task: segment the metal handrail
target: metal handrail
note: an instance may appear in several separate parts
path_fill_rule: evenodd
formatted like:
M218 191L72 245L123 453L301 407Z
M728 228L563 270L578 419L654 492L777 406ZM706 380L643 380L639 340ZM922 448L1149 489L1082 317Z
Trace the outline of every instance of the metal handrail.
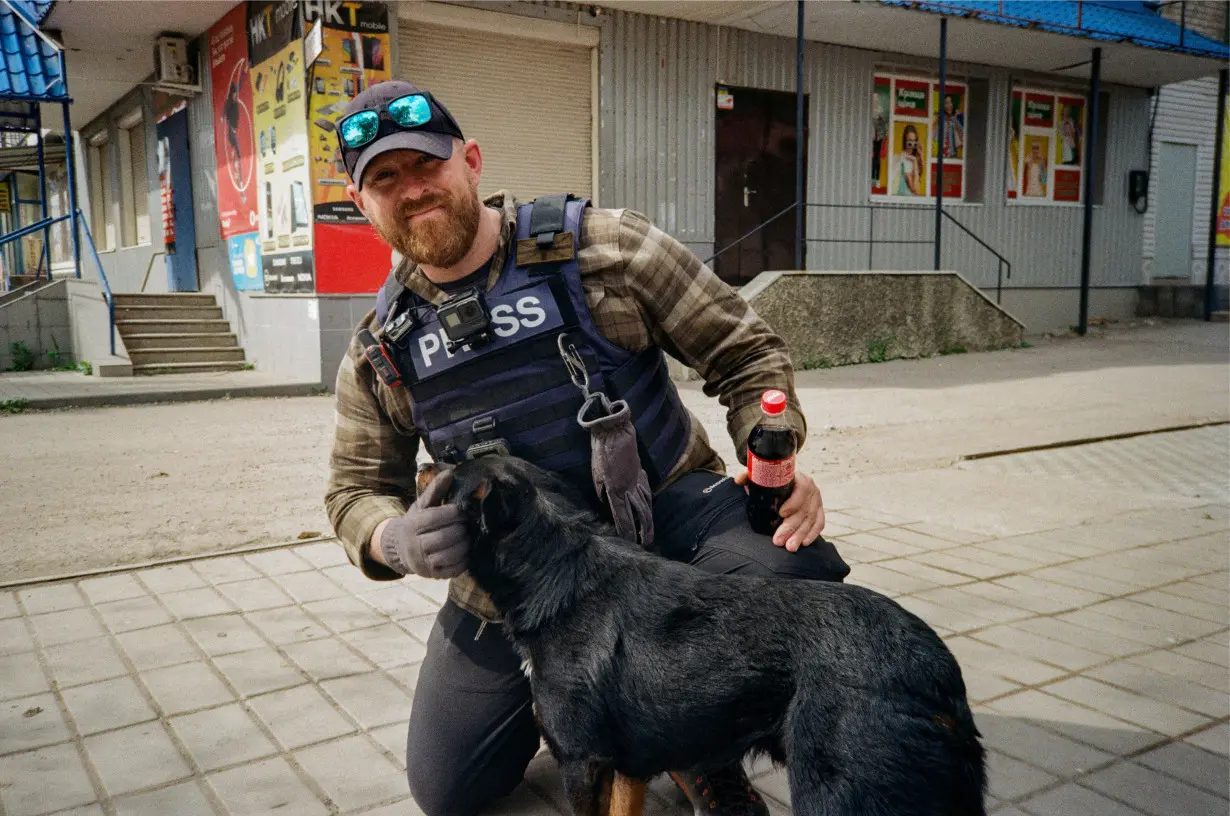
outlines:
M0 237L0 248L35 232L44 230L61 221L68 219L72 216L67 214L53 218L45 218ZM36 269L35 280L41 280L42 258L45 253L48 260L48 279L51 280L50 259L50 250L45 240L43 250L40 254L39 265Z
M873 268L875 244L896 245L935 245L935 239L884 239L876 240L874 236L876 210L919 211L919 206L912 204L886 203L869 204L805 203L806 208L856 209L869 211L868 239L805 238L806 243L840 243L868 245L868 271ZM1005 276L1011 279L1011 262L986 242L975 234L946 210L940 210L943 216L958 226L964 233L997 258L996 304L1000 304L1002 299L1002 286ZM766 227L798 206L796 201L709 257L702 262L707 266L715 259Z
M87 222L79 207L76 212L78 222L85 233L90 250L95 262L104 291L104 296L108 304L110 336L110 356L116 356L116 328L114 295L110 287Z
M971 231L946 210L941 210L941 214L953 223L977 243L998 258L996 294L996 304L1000 303L1002 295L1002 283L1006 266L1007 272L1007 278L1011 279L1011 262L1004 256Z
M71 213L53 218L43 219L0 237L0 246L1 246L26 236L34 232L38 232L59 222L71 218Z
M791 204L731 243L713 255L703 261L707 267L712 261L747 238L759 231L787 213L793 211L798 205L797 201Z

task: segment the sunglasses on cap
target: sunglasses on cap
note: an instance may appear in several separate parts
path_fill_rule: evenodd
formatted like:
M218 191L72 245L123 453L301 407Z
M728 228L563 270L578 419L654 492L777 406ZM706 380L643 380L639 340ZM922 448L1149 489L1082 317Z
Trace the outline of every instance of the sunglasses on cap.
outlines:
M382 119L388 120L402 130L412 130L421 127L431 121L439 112L434 113L430 93L423 92L406 95L392 100L378 108L358 111L343 118L337 126L338 138L343 150L352 150L360 148L372 142L380 135ZM450 132L457 127L449 123L439 129L443 132Z

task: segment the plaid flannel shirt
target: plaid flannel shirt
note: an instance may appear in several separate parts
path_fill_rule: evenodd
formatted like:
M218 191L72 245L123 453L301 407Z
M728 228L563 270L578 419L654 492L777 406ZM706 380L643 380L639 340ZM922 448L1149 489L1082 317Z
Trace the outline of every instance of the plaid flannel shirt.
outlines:
M788 394L787 420L803 441L807 430L794 387L793 369L784 343L737 293L705 266L692 252L636 211L588 208L582 220L578 259L586 301L599 330L613 343L634 353L653 345L695 369L704 380L703 392L727 408L727 427L741 463L746 464L746 439L761 416L760 399L765 389L776 388ZM419 438L412 420L410 394L403 386L391 390L378 377L353 337L336 380L336 424L325 505L331 522L351 561L373 580L393 580L402 576L365 555L374 531L381 521L404 514L414 500ZM699 468L725 473L725 464L712 448L701 422L692 416L690 443L665 482ZM449 597L460 606L485 620L498 621L501 617L467 572L450 580ZM502 210L504 227L493 260L493 283L515 241L517 202L502 191L485 200L486 205ZM397 277L406 287L431 301L439 292L413 263L402 261ZM356 326L378 332L374 309Z

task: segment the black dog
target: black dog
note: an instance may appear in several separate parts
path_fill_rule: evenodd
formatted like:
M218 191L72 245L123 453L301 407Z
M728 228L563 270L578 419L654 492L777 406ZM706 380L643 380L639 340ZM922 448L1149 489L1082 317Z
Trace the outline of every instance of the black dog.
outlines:
M863 588L838 583L712 575L644 552L617 537L564 481L518 458L487 456L458 465L448 494L464 513L473 540L468 570L505 616L504 631L527 664L535 707L548 747L561 765L567 794L576 814L597 814L613 771L640 781L673 769L713 769L737 762L751 754L765 754L787 768L794 813L809 816L971 816L985 814L985 758L957 662L933 629L886 597Z

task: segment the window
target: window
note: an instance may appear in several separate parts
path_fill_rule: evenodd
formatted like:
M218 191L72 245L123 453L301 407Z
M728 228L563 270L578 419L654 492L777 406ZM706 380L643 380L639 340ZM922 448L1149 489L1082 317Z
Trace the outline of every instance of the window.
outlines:
M112 206L112 197L111 168L109 160L109 141L106 132L104 132L88 138L88 157L90 213L90 228L96 247L100 251L112 250L115 245L115 227Z
M128 247L150 243L149 194L144 121L139 109L120 120L119 142L120 152L122 245Z
M1010 102L1007 156L1008 164L1006 197L1010 200L1024 204L1081 203L1085 165L1085 143L1087 130L1085 97L1048 90L1014 86Z
M970 87L965 81L946 81L944 99L940 99L938 78L877 73L874 79L872 114L873 155L871 189L872 196L892 200L915 200L935 197L936 162L942 145L944 159L944 198L960 201L966 197L967 160L972 158L967 122ZM939 121L941 106L946 113L946 122L941 135Z

